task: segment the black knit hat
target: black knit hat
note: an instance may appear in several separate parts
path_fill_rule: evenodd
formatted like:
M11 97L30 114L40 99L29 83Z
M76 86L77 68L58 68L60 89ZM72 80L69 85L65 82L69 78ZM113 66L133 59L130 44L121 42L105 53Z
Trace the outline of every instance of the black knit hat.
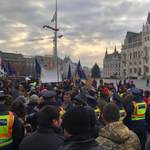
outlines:
M56 90L57 96L61 94L61 91L60 90Z
M90 117L88 112L86 108L83 107L85 106L75 106L71 108L64 114L63 125L64 127L67 132L74 135L78 134L89 133L90 131Z
M76 95L73 100L73 101L77 101L79 105L80 104L87 105L87 99L85 95L81 93L81 94Z

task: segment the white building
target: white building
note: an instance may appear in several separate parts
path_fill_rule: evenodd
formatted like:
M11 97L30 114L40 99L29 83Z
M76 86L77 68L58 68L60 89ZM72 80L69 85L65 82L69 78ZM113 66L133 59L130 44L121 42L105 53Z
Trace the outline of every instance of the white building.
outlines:
M73 63L68 55L68 57L65 56L64 60L62 61L64 62L63 65L63 72L64 78L67 78L68 76L69 65L70 63L71 73L72 76L77 66L77 63Z
M143 24L142 32L138 33L131 32L127 32L124 42L121 49L121 55L122 59L121 64L121 77L124 78L137 78L139 79L146 75L146 76L150 76L150 68L149 70L150 62L150 57L149 59L150 53L149 49L150 45L150 13L148 13L148 15L147 20L145 25Z
M114 53L110 54L109 55L106 48L106 51L105 56L103 60L103 77L105 78L109 78L115 76L118 78L120 78L120 74L121 68L120 70L121 66L121 54L117 52L119 51L116 50L116 48L115 46Z

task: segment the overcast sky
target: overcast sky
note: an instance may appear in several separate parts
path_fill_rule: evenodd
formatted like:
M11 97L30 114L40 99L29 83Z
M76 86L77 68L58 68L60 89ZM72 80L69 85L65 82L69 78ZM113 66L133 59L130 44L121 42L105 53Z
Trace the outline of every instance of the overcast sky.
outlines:
M104 55L107 47L109 53L113 52L116 45L118 51L121 52L121 43L123 43L127 31L141 32L143 23L146 23L147 16L150 9L150 0L58 0L58 27L59 31L56 33L59 35L63 35L64 38L58 39L58 56L64 59L65 55L69 55L72 61L77 63L80 58L81 66L86 66L91 67L96 63L101 67L102 67ZM55 0L0 0L0 50L5 52L22 53L26 55L36 55L53 54L53 43L52 39L40 41L28 42L28 39L34 39L44 37L54 37L54 32L49 29L42 29L43 25L49 25L53 27L55 26L55 23L51 21L55 11Z

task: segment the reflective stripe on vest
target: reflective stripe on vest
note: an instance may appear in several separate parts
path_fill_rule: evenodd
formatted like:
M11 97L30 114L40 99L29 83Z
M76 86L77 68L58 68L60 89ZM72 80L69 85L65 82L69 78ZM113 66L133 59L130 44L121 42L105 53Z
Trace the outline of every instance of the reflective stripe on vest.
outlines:
M65 112L65 111L62 107L59 108L61 109L60 113L62 116Z
M124 108L122 109L124 110L119 110L119 111L121 115L120 119L118 120L120 121L124 120L124 119L126 116L126 112Z
M101 110L96 106L97 109L95 109L95 112L98 118L99 119L101 115Z
M131 120L134 120L132 121L137 120L141 120L145 119L145 115L147 108L147 104L145 102L137 103L134 101L132 101L132 102L134 106L134 110L132 114L131 115Z
M14 119L13 113L9 111L9 115L4 115L0 116L0 147L2 147L8 145L13 142L12 135L12 131Z
M120 93L122 94L118 93L118 94L123 100L123 95L126 93Z
M100 99L100 90L98 93L98 99Z

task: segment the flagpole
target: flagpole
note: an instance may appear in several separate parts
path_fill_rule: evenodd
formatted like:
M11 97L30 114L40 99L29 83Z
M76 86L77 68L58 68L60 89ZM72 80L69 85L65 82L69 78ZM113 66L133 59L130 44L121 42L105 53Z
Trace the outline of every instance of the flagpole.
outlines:
M57 79L59 82L58 75L58 70L57 57L57 31L55 31L55 59L54 66L57 67ZM56 16L55 25L55 29L57 29L57 0L56 1Z

